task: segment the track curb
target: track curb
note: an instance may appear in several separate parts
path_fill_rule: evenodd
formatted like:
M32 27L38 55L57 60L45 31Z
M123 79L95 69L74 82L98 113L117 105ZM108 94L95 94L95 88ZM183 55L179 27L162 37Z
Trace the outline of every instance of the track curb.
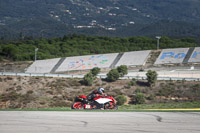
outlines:
M190 108L186 109L180 108L178 109L144 109L142 110L146 110L159 111L200 111L200 108Z

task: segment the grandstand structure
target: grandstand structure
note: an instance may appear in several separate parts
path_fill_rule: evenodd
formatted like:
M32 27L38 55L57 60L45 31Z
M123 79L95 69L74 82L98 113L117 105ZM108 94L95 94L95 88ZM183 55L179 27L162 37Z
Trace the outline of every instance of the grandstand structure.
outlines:
M93 69L91 68L97 67L102 69L107 68L115 68L121 65L125 65L129 67L132 66L137 66L141 67L145 66L146 63L151 60L151 54L155 51L147 50L145 51L135 51L120 53L102 54L94 55L78 56L62 58L49 59L45 60L38 60L36 61L31 65L29 67L26 71L26 73L59 73L71 71L88 70ZM200 63L200 47L195 47L197 48L185 48L167 49L162 49L160 55L157 55L154 62L152 62L152 65L156 66L158 65L175 64L196 63Z
M151 51L149 50L147 51L136 51L121 53L104 54L94 55L80 56L61 58L52 59L42 60L38 60L33 63L27 70L26 73L57 73L69 71L83 70L87 70L91 69L95 67L98 67L102 69L105 68L114 68L121 65L134 66L144 65L147 59L149 54Z

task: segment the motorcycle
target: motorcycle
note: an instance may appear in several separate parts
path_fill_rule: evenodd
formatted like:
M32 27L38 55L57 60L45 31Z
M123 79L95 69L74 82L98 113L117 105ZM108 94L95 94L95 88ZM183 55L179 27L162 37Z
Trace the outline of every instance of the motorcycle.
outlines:
M73 109L101 109L102 107L103 104L103 109L118 109L117 102L112 96L98 96L89 101L85 95L81 95L76 97L75 98L74 102L71 107Z

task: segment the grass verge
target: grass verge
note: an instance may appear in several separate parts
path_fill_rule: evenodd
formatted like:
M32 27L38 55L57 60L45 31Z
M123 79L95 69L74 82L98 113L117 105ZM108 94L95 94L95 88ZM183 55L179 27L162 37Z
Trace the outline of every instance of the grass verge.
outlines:
M132 110L137 109L141 110L146 109L176 109L181 108L185 109L192 108L200 108L200 102L185 102L181 103L164 103L150 104L146 104L130 105L123 105L118 108L121 110Z
M57 108L51 108L41 109L43 108L37 109L0 109L0 111L76 111L93 112L200 112L200 102L187 102L183 103L166 103L152 104L148 104L130 105L125 105L119 106L119 109L117 110L73 110L69 107ZM197 109L198 107L198 110L194 110Z

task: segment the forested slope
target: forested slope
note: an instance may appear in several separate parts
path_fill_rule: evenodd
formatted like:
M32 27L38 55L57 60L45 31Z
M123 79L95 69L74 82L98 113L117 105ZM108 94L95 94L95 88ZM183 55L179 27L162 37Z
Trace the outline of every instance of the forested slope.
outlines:
M0 56L2 60L4 58L16 61L34 60L35 48L38 48L38 59L46 59L60 57L64 57L96 54L113 53L117 53L131 51L148 50L152 50L157 48L156 46L157 42L156 38L142 37L128 37L124 38L114 37L115 38L100 36L90 36L73 34L71 35L66 35L62 37L52 38L51 39L45 38L34 39L29 37L23 37L22 35L20 40L15 40L11 41L5 40L0 40ZM196 39L192 38L171 39L167 37L163 36L160 40L160 49L172 48L195 47L200 46Z
M200 0L0 0L0 37L7 39L17 39L22 32L24 36L41 37L56 37L74 33L81 34L116 37L143 36L154 36L158 34L165 36L172 36L185 37L190 36L195 37L199 37L200 33L200 27L199 23L200 19Z

